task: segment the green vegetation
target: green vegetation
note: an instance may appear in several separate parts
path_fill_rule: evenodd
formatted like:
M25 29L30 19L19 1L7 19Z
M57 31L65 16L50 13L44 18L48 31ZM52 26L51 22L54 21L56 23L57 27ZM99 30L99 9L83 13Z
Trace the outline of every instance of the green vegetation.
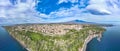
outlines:
M38 32L40 33L33 32L29 30L25 31L25 30L20 31L18 30L10 31L12 30L8 28L8 31L11 32L11 35L22 41L24 41L28 48L29 48L33 51L78 51L80 47L81 48L82 48L84 41L90 34L99 34L103 32L104 31L106 30L100 27L92 26L85 26L84 28L80 30L70 29L69 32L68 32L64 35L58 35L54 36L46 35L41 32L42 33Z

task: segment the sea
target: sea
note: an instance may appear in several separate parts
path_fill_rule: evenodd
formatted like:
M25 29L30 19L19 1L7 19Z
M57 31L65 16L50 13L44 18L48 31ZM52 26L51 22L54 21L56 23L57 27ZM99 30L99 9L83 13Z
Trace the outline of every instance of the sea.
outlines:
M6 30L5 28L1 27L0 28L0 51L28 51L22 46L21 45L17 40L16 42L16 39L15 39L11 36L10 35Z
M97 38L95 38L92 40L87 44L87 48L86 51L120 51L120 26L116 25L118 26L106 27L106 30L103 34L103 38L102 36L101 41L98 41Z

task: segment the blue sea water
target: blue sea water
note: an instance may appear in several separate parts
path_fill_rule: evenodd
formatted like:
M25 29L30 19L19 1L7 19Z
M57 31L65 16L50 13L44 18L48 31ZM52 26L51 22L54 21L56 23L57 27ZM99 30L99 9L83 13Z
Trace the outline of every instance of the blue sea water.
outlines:
M106 28L107 29L103 34L103 36L100 42L96 40L98 39L95 38L91 41L88 43L87 50L85 51L120 51L120 26L115 26Z
M7 31L2 27L0 27L0 51L26 51L25 48L22 47L15 39L11 37Z

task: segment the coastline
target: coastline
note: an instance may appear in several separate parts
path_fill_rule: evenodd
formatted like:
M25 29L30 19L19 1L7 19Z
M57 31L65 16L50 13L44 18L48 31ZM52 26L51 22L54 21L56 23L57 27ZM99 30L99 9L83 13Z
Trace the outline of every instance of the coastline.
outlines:
M83 43L83 47L78 51L86 51L87 45L92 39L98 36L99 35L89 35L85 40L84 45ZM28 51L32 51L28 48L27 48L24 42L16 38L11 34L10 34L20 45Z
M78 48L80 49L77 51L86 51L87 44L94 38L100 35L103 35L101 34L102 33L98 34L94 32L93 33L88 35L85 39L83 43L82 48ZM11 36L15 39L17 40L15 41L18 41L23 47L24 48L28 51L32 51L28 48L27 47L25 43L23 43L25 42L20 39L15 37L12 33L13 32L8 31ZM5 26L5 28L6 28L6 27Z
M83 45L83 46L80 51L86 51L87 45L92 39L98 36L99 35L89 35L85 40L84 44Z
M100 35L89 35L85 40L85 41L82 48L81 47L79 51L86 51L87 45L92 39ZM32 51L28 48L27 48L24 42L16 38L11 34L9 33L19 44L23 46L23 48L24 48L28 51Z
M25 43L14 36L9 32L9 35L13 37L12 38L16 40L26 51L30 51L30 49L26 47Z

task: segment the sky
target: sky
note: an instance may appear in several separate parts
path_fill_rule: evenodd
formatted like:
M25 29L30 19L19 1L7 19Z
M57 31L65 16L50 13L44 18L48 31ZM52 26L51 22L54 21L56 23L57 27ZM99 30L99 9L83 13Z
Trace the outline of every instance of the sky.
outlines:
M88 22L102 23L113 24L120 24L120 0L0 0L0 24L4 24L17 23L15 24L24 23L50 23L65 22L75 20L82 20Z

